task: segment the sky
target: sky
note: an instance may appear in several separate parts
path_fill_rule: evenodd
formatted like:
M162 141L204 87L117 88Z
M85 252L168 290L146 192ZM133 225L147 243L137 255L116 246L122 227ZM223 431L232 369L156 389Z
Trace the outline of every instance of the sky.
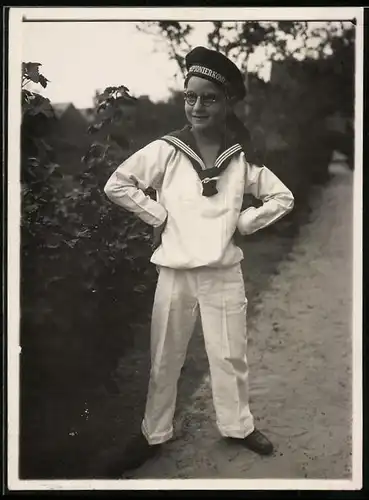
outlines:
M39 71L50 81L45 91L32 84L30 89L35 88L40 91L54 103L72 102L78 108L92 107L95 91L110 86L126 85L133 96L147 95L154 101L168 99L171 87L181 89L183 84L182 80L173 78L178 69L176 62L169 59L165 44L156 37L139 31L134 21L122 21L118 22L23 22L21 36L22 62L37 62L43 64ZM190 39L191 45L207 45L207 35L213 25L210 21L191 22L194 29ZM260 48L249 58L249 69L266 61L264 50ZM259 74L264 80L269 78L271 65L267 63ZM292 42L298 44L298 39Z
M91 106L95 90L122 84L129 88L134 96L147 95L154 101L169 98L171 86L180 88L181 81L173 77L178 69L176 62L170 60L163 46L157 38L137 30L135 22L82 22L78 23L58 22L22 23L22 62L38 62L42 64L40 71L50 81L43 94L53 102L72 102L79 108ZM206 37L212 22L195 22L191 41L193 45L206 45ZM258 63L263 58L260 53L255 56ZM268 78L268 66L263 74Z

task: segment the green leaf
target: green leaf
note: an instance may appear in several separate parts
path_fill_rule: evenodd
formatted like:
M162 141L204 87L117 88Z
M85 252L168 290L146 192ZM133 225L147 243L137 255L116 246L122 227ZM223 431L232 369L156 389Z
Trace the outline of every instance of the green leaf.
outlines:
M89 149L88 154L92 157L97 158L102 154L103 148L101 145L97 144L92 144Z
M87 132L88 134L92 134L96 133L100 130L102 126L102 122L100 123L93 124L88 127Z
M28 164L33 167L37 167L41 164L40 163L39 159L38 159L34 157L30 157L28 160Z
M39 68L41 65L41 63L28 62L30 63L26 63L26 75L29 79L35 83L39 83L40 77L39 72Z
M117 87L113 87L112 86L108 87L101 93L97 95L97 100L99 103L109 98L111 98L112 94L117 90Z
M126 86L122 85L117 88L117 92L121 93L122 94L128 95L130 91Z
M39 83L43 86L41 87L46 88L47 84L49 81L49 80L45 78L41 73L39 76Z
M75 247L78 242L78 238L74 239L68 240L63 240L63 243L67 245L68 247L73 248Z
M22 89L22 102L25 103L30 103L32 100L34 96L32 92L28 90L24 89Z
M97 109L97 113L101 112L101 111L105 110L106 106L107 108L107 103L105 99L104 101L103 101L98 105Z
M89 238L91 237L91 233L89 229L87 228L88 229L83 229L77 233L77 237L82 238Z
M30 110L29 111L30 114L34 116L41 113L50 118L54 116L54 112L49 99L48 99L44 97L39 94L34 94L34 98L31 102L32 106Z
M117 87L114 86L110 86L106 88L105 89L102 95L106 94L109 95L117 90Z

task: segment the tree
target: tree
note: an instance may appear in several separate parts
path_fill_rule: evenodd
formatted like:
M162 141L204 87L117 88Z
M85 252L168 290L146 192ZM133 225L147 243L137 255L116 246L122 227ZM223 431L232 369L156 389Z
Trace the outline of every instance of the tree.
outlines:
M136 25L137 29L143 32L156 35L160 41L160 39L165 41L170 59L175 60L183 78L185 75L185 53L192 47L188 41L188 36L192 33L193 29L189 24L177 22L178 21L159 21L157 22L144 22Z
M246 69L249 58L258 49L263 49L268 60L278 60L290 57L300 60L306 57L324 57L331 54L336 40L352 36L353 27L351 23L335 22L315 23L292 21L252 21L238 22L214 21L212 30L208 33L207 40L208 46L225 54L237 63L242 69ZM192 47L190 40L194 28L193 24L175 21L142 22L137 28L142 31L153 35L166 44L169 57L177 63L181 74L185 75L185 55Z
M354 22L336 22L256 21L236 22L214 21L207 37L208 47L222 52L235 62L245 74L245 82L248 87L253 84L247 74L251 71L257 74L262 69L263 63L250 67L249 63L253 55L261 51L266 61L285 61L283 70L286 75L295 79L295 85L280 102L282 106L277 112L281 122L290 122L289 131L293 134L293 129L301 135L303 127L311 128L311 124L317 119L322 124L328 115L337 112L347 117L349 123L353 123L354 83L354 60L355 26ZM143 24L140 28L154 35L167 45L169 57L177 63L184 77L185 55L192 47L190 41L192 32L196 23L158 21ZM352 130L348 130L347 137L339 139L349 157L352 158L353 146ZM262 94L271 93L271 103L277 98L276 89L264 88ZM254 135L260 124L253 120ZM260 108L259 103L253 99L253 107ZM294 67L291 75L287 67ZM296 126L298 121L301 126L300 131ZM263 130L267 136L269 130ZM256 87L260 87L258 81ZM263 114L268 112L261 110Z

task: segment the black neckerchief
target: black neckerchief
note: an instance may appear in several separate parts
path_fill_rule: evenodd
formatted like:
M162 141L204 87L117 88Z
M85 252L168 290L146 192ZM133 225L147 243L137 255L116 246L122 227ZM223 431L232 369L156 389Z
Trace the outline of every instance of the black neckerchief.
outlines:
M190 126L186 125L183 129L172 132L160 138L184 152L190 160L202 183L203 189L202 194L207 197L212 196L218 193L216 186L216 182L220 175L227 167L233 155L242 150L241 145L233 140L231 136L225 135L219 153L215 162L214 167L206 168L200 154Z

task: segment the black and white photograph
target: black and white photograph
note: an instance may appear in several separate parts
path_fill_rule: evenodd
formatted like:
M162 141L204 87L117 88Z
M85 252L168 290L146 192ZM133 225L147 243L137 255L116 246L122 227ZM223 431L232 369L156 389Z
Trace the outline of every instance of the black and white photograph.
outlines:
M13 7L9 10L7 137L7 477L9 490L269 490L357 490L362 488L362 259L361 240L362 210L363 8L354 7L267 8L225 7L77 7Z

